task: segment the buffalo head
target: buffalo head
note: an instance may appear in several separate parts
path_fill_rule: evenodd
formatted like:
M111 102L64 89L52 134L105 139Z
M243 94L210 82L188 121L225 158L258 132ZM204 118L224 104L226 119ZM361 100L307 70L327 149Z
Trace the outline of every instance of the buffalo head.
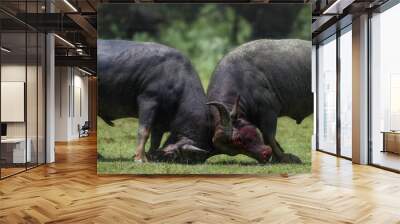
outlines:
M229 112L226 106L222 103L213 101L206 104L216 107L218 111L220 119L215 129L213 139L213 143L216 148L225 154L232 155L243 154L253 158L262 163L266 163L270 158L272 154L272 150L270 146L264 144L262 135L258 129L252 124L240 116L239 105L240 97L238 96L233 107L232 111Z

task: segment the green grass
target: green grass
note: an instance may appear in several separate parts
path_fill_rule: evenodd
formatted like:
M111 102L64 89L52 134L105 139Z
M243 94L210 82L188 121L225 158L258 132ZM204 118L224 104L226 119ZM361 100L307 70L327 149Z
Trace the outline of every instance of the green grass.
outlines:
M286 117L280 118L278 122L278 130L277 139L285 151L299 156L304 164L274 164L260 165L253 159L246 156L240 155L233 157L225 155L220 155L209 158L204 164L194 165L187 165L167 163L146 163L142 164L134 163L133 158L135 150L137 123L137 119L131 118L116 120L114 127L110 127L98 117L98 151L99 155L98 159L97 168L99 174L264 174L292 174L310 172L311 162L311 139L313 124L312 116L308 116L300 125L296 125L295 121ZM149 145L145 147L148 149Z

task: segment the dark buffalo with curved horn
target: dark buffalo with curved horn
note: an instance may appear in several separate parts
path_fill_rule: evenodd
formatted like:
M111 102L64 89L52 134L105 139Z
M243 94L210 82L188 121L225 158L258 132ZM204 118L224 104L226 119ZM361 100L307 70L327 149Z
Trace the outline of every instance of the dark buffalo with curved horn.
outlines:
M262 159L266 152L263 148L264 143L272 147L272 160L278 162L301 163L300 159L294 155L285 153L275 138L278 116L288 116L294 119L299 123L313 112L313 98L311 90L311 45L310 41L294 40L257 40L245 44L228 53L219 63L212 76L207 95L210 106L213 106L214 130L213 142L216 149L223 152L238 149L256 154Z
M175 49L157 43L142 43L118 40L98 40L98 74L99 115L108 125L113 125L112 121L119 118L130 117L137 117L139 122L135 160L140 161L152 160L159 161L170 161L184 163L204 162L210 156L214 154L211 138L212 138L210 110L206 104L207 99L199 78L196 72L188 59ZM162 137L165 132L171 132L161 150L159 148ZM151 133L151 145L146 158L145 145Z
M242 132L233 132L232 134L237 136L236 141L241 143L237 148L224 151L216 150L212 142L214 132L213 119L210 107L206 105L207 99L199 78L189 60L176 50L166 46L154 43L143 43L115 40L98 40L98 74L99 115L108 125L113 125L112 121L119 118L130 117L138 117L139 124L135 160L140 161L150 160L155 161L185 163L201 163L211 156L219 154L226 154L230 155L243 154L250 156L263 163L267 162L272 152L271 148L263 143L261 137L259 142L253 142L254 136L260 133L247 131L248 122L237 120L238 125L243 125ZM159 148L162 137L165 132L171 132L163 147ZM145 144L151 133L151 145L146 157ZM230 124L229 119L223 124Z

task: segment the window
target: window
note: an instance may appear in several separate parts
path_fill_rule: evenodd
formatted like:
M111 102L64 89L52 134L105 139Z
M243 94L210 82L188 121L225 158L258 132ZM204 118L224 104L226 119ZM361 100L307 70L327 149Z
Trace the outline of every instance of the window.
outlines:
M1 91L0 104L1 115L2 137L0 147L0 178L4 178L11 175L18 173L45 163L45 60L46 56L45 51L45 35L38 30L5 13L0 12L0 45L1 49L0 66L0 87ZM22 16L26 13L43 13L43 9L44 1L35 1L33 2L18 2L18 8L13 7ZM1 2L0 6L8 6L15 5L15 2Z
M370 101L371 107L370 116L371 122L372 158L372 163L376 165L387 167L393 169L400 170L400 100L400 65L399 61L400 43L400 31L397 24L400 20L400 6L399 4L379 14L374 14L371 20L371 96Z
M351 26L349 26L341 31L340 42L340 152L341 156L352 158L352 33Z
M337 74L336 69L336 34L319 45L318 52L318 112L319 116L318 121L318 149L332 153L336 153L336 83L336 78Z

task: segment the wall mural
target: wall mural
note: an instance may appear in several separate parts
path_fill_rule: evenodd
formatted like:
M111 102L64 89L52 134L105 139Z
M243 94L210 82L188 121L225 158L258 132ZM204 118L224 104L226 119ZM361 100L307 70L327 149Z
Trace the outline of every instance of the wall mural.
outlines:
M311 10L308 4L275 4L270 5L248 4L102 4L98 11L98 125L98 174L291 174L309 172L311 164L311 140L313 125L313 97L311 89Z

